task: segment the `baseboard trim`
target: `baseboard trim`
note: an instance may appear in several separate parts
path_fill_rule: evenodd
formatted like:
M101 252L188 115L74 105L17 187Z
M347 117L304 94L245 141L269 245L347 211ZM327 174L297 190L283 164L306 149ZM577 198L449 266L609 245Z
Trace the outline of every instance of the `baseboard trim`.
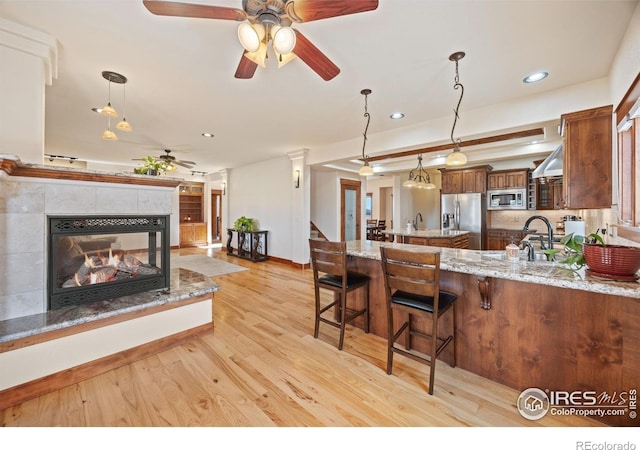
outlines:
M109 371L118 368L192 340L202 335L212 333L214 328L212 323L207 323L191 329L178 333L92 361L12 387L0 392L0 411L43 395L63 388Z

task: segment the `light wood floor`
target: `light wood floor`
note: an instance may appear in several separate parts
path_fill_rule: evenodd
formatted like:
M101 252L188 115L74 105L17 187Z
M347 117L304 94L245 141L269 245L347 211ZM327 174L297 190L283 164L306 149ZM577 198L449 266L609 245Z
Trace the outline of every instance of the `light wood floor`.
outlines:
M394 375L386 375L386 342L381 338L348 327L343 352L336 349L338 329L322 324L319 339L313 339L313 293L311 272L276 262L254 263L227 256L221 249L191 249L179 251L183 254L202 252L251 269L214 278L222 286L214 300L215 330L188 343L0 412L0 426L80 427L127 426L181 427L186 426L259 427L284 426L406 427L445 426L594 426L600 423L576 417L547 417L534 422L522 418L514 406L519 392L443 363L437 366L434 396L427 395L428 367L398 355L394 359Z

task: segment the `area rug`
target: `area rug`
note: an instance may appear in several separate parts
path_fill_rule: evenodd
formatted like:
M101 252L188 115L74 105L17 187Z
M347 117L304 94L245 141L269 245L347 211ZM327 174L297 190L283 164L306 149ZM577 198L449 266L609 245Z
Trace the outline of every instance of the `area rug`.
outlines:
M208 277L213 277L246 270L246 268L230 263L211 257L204 255L188 255L184 256L171 256L171 269L184 268L204 275Z

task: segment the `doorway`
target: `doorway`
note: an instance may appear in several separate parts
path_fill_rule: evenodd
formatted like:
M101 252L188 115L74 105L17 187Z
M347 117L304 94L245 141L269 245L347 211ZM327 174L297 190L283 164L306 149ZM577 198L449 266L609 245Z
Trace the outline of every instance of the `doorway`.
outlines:
M340 179L341 189L341 235L340 239L343 241L355 240L360 239L361 233L361 181Z
M221 242L222 236L222 190L211 190L211 235L212 243L217 243Z

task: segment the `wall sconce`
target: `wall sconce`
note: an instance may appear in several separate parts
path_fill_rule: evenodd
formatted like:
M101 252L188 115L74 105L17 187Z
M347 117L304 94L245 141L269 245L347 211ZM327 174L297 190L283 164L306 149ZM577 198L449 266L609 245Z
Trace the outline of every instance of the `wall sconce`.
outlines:
M294 182L294 186L297 190L299 188L300 184L300 171L298 168L297 170L295 170Z
M222 188L222 195L226 195L226 182L222 182L221 184Z

